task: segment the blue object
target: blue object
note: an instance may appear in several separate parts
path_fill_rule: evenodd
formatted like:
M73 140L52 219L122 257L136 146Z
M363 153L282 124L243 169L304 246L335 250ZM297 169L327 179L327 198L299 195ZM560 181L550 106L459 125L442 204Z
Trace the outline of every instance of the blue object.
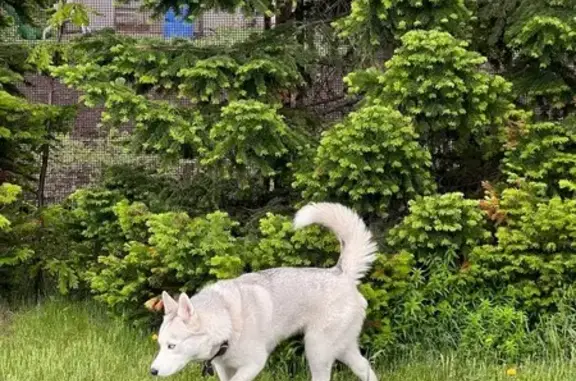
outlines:
M173 9L169 9L166 13L164 19L163 34L164 38L171 38L175 37L184 38L192 38L194 35L194 25L192 22L185 20L188 13L188 8L183 6L181 14L177 17Z

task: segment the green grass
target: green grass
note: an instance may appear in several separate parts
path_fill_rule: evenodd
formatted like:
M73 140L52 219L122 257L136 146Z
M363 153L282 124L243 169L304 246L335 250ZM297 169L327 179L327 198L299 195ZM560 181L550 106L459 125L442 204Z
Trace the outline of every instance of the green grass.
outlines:
M149 335L107 318L103 312L92 303L53 302L36 307L25 308L13 314L0 313L0 381L131 381L152 379L148 374L149 365L155 354L156 346ZM400 362L393 366L379 363L377 372L381 380L392 381L454 381L458 380L481 381L515 380L532 381L576 381L576 362L554 361L524 364L519 368L516 378L506 375L506 366L489 364L478 359L460 359L455 355L431 357L419 356L409 361ZM295 377L269 369L257 379L264 381L310 380L305 371ZM193 365L169 380L201 380L197 366ZM335 373L333 380L355 380L351 374L346 371Z

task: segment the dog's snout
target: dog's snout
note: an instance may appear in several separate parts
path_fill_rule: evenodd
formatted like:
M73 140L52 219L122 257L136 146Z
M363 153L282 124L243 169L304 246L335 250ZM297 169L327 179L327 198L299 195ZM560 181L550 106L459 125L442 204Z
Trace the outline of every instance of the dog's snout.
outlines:
M158 375L158 370L154 368L150 368L152 369L150 371L151 375L156 376Z

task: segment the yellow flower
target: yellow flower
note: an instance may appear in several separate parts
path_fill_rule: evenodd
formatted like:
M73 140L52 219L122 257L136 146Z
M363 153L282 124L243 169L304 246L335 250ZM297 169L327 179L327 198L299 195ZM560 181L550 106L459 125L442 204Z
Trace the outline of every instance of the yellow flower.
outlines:
M158 336L157 334L153 334L151 337L151 338L153 341L157 341L158 340Z
M517 369L515 368L509 368L508 370L507 368L506 374L509 376L516 376L517 374Z

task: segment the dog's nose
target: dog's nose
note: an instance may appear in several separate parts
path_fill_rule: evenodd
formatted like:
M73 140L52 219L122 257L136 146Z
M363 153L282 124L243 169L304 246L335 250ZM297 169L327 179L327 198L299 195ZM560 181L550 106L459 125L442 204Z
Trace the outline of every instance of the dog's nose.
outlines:
M150 371L151 375L156 376L158 375L158 370L154 368L150 368L152 369Z

